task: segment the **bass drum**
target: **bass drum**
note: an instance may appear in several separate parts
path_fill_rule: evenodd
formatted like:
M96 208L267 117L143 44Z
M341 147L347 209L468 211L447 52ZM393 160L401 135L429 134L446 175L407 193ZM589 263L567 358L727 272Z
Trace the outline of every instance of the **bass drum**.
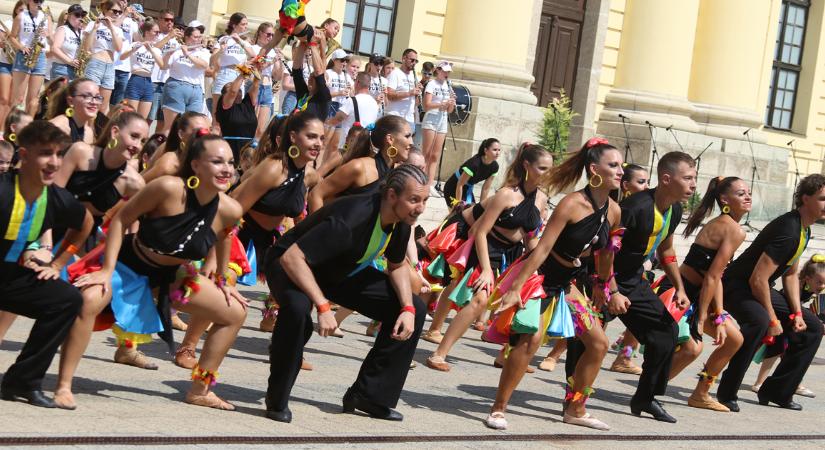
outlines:
M470 91L467 87L460 85L453 85L453 90L456 96L456 107L453 112L449 113L448 118L449 122L454 125L460 125L467 121L470 115L472 108L472 100Z

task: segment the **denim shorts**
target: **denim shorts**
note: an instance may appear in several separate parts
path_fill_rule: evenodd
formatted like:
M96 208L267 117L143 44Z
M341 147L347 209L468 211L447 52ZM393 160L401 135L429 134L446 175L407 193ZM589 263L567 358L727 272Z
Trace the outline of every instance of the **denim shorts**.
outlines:
M115 80L114 89L111 96L110 101L110 106L115 106L123 100L125 96L126 87L128 83L130 78L131 72L118 70L116 68L115 73Z
M46 53L45 48L40 54L33 68L30 68L25 65L25 55L20 51L17 52L13 66L13 72L21 72L32 75L38 76L45 76L46 72Z
M129 80L127 85L126 85L124 98L127 100L136 100L140 102L152 102L154 98L155 87L151 80L150 76L132 75Z
M0 74L6 74L11 75L13 67L13 64L9 63L0 63Z
M281 114L291 114L297 106L297 94L293 91L286 91L281 106Z
M164 87L162 103L162 107L171 111L181 114L192 111L202 113L204 100L202 86L185 82L170 78L166 83Z
M148 118L148 120L163 120L162 106L163 92L164 87L165 83L158 82L154 82L154 92L153 96L152 105Z
M274 101L273 96L272 85L259 85L258 101L258 105L263 106L267 106L271 109Z
M76 78L76 73L75 68L69 65L55 62L52 65L50 76L50 79L54 80L60 77L66 77L70 81Z
M111 90L114 88L115 74L114 63L110 62L108 63L94 58L90 58L86 68L84 76L88 78L100 86L100 88Z
M436 112L428 112L425 114L421 124L421 129L434 131L441 134L446 134L448 130L448 115L446 111L438 111Z
M211 93L214 95L220 95L222 90L223 86L234 81L238 77L239 73L233 66L223 66L216 75L214 81L212 85L212 89Z

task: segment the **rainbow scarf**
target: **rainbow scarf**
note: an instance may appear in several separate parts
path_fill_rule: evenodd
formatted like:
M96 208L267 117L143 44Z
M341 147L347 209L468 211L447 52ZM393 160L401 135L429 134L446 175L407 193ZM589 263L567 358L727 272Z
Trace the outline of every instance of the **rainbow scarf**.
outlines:
M348 274L348 278L353 276L367 267L373 264L376 259L383 255L387 247L392 234L392 230L388 234L384 232L381 226L380 213L377 218L367 247L364 254L357 262L358 266L353 271ZM393 224L393 229L394 231L395 224Z
M809 230L804 227L801 227L800 234L800 239L794 256L790 259L786 265L786 268L783 274L793 266L802 255L808 244L810 236Z
M14 201L4 239L10 241L14 241L4 259L5 262L13 263L17 262L27 243L37 240L39 238L45 215L47 203L47 187L44 186L40 195L33 205L28 205L19 191L19 175L15 177L15 190Z
M645 257L648 259L655 257L655 253L658 247L667 236L669 232L670 222L672 210L672 206L668 208L664 215L660 215L656 209L654 204L654 225L653 229L656 230L657 225L661 223L661 227L656 234L652 234L649 238L648 245L645 252Z

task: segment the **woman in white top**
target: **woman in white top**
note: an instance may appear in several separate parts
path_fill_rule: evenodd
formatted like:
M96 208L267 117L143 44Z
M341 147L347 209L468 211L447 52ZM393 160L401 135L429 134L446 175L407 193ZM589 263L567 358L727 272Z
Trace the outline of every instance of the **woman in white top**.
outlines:
M10 35L13 25L12 21L23 11L26 6L24 1L18 0L14 7L12 19L3 21L3 28L0 32L0 39L3 43L5 49L0 49L0 124L4 124L11 108L12 80L12 75L14 56L11 59L7 57L5 48L9 48L12 55L16 55L16 49L10 39ZM2 130L7 133L9 130Z
M184 33L184 43L175 50L164 55L164 61L169 69L169 80L164 84L162 103L164 118L164 127L163 134L167 134L173 122L178 115L187 112L202 112L204 105L203 91L204 75L209 65L209 51L201 45L203 26L197 27L187 27Z
M51 54L54 59L51 70L50 79L55 79L61 76L66 77L69 82L76 78L76 73L75 71L79 64L77 57L77 53L81 43L82 22L87 13L80 5L74 4L68 9L65 23L58 27L55 32L51 49Z
M370 77L370 83L369 92L379 105L379 118L383 117L386 104L386 92L388 81L381 73L384 66L387 62L388 58L380 55L373 55L370 58L366 66L366 71Z
M350 96L353 86L353 82L346 69L350 60L350 56L342 49L337 49L332 53L331 58L327 65L326 76L327 82L332 100L329 107L328 116L324 119L329 119L334 117L346 99ZM326 152L321 160L325 161L327 156L337 151L339 142L341 135L342 126L340 124L332 126L326 125Z
M155 42L159 32L159 25L153 20L149 19L139 28L140 39L132 42L129 49L120 55L120 59L130 59L131 75L125 89L124 98L131 107L144 117L148 117L151 109L154 96L154 85L151 79L151 75L156 65L161 71L167 68L160 50L175 35L170 33L158 42Z
M89 23L83 33L94 33L93 37L85 40L84 49L89 52L91 56L85 70L84 76L99 84L101 95L105 98L100 111L107 114L109 107L109 102L115 81L114 54L122 50L123 33L120 27L115 25L116 19L125 12L111 0L106 0L99 4L103 14L95 22Z
M236 12L230 16L225 35L218 40L220 46L218 51L211 56L210 64L215 71L215 75L211 90L213 102L211 114L215 117L217 104L224 85L233 81L239 76L236 65L245 63L248 58L253 58L256 54L252 45L241 38L248 30L248 21L244 13ZM216 120L213 120L213 130L217 131L219 127Z
M41 10L42 0L27 0L25 9L14 18L11 32L10 41L17 51L13 66L11 99L13 104L24 104L28 114L33 115L37 112L39 100L39 93L42 86L46 71L46 52L47 40L51 39L52 22L50 17ZM42 50L31 68L24 63L26 59L35 48L38 41Z
M274 49L269 52L260 65L261 81L257 98L258 100L257 116L258 124L254 141L258 142L271 117L274 102L273 95L273 85L281 81L284 67L282 57L277 49ZM260 50L265 46L273 39L275 30L273 24L268 22L263 22L258 28L254 39L252 47L254 54L259 54Z
M432 184L435 180L437 166L448 128L448 114L455 109L455 99L449 84L448 78L452 68L451 64L446 61L437 62L433 79L427 84L423 98L423 105L426 112L422 122L422 150L426 159L427 173Z

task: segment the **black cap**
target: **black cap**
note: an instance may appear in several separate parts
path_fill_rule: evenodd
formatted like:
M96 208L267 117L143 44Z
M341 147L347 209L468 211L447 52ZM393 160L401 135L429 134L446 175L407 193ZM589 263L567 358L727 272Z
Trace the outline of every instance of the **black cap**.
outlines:
M184 20L180 17L176 17L174 21L174 27L183 29L187 28L187 23L183 21Z
M71 15L76 14L80 14L84 16L88 14L87 13L80 4L73 4L68 8L67 13Z
M369 58L369 63L376 65L382 66L382 65L386 64L386 58L383 56L379 54L374 54Z

